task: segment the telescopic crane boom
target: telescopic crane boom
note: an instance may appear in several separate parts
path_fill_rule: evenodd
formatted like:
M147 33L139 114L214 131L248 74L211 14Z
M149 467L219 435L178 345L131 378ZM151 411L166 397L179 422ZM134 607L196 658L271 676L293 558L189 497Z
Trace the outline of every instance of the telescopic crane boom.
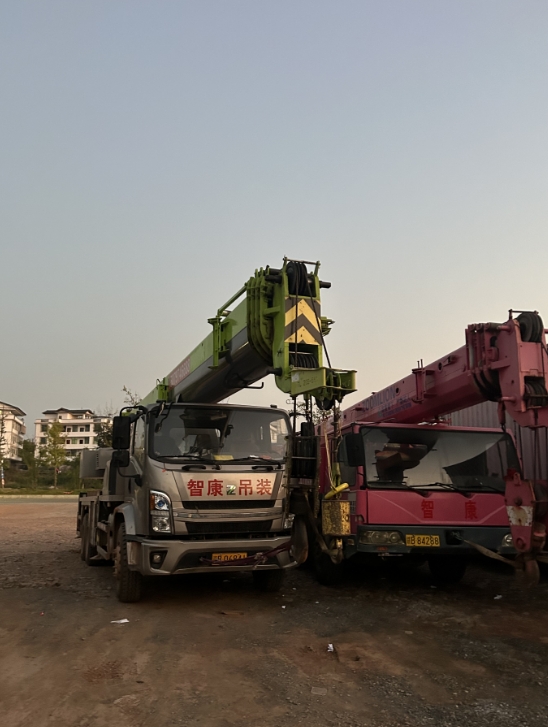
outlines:
M509 319L505 324L489 323L469 325L466 331L466 345L426 366L421 364L411 371L411 375L377 392L345 410L342 416L345 422L357 421L407 423L429 421L487 400L499 402L501 415L506 410L522 427L548 427L548 358L543 321L536 312L524 312L514 319L511 310Z
M347 394L355 390L355 372L323 366L323 341L334 321L321 315L320 290L331 286L319 278L319 263L315 263L314 272L309 274L305 262L285 259L282 268L261 267L209 320L213 331L167 375L141 403L145 405L159 401L216 403L272 374L279 389L292 396L315 397L320 408L329 409Z

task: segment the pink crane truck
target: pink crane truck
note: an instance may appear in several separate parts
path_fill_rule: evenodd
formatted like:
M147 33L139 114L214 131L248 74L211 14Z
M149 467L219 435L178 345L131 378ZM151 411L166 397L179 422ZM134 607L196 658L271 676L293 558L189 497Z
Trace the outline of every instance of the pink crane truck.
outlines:
M512 311L505 324L489 323L468 325L465 345L426 366L421 363L406 377L341 412L340 422L329 421L323 442L320 490L323 494L322 514L331 496L347 502L348 524L327 545L342 548L345 559L360 554L426 559L436 580L455 583L464 575L469 555L475 551L503 560L526 572L529 581L538 580L538 561L548 561L545 544L548 521L548 486L538 477L525 481L513 438L504 425L507 413L522 427L531 428L538 458L548 423L548 359L543 322L537 312L522 312L514 318ZM500 428L477 428L454 426L441 420L443 416L487 400L498 402ZM319 581L332 584L340 575L340 566L317 549L314 560Z

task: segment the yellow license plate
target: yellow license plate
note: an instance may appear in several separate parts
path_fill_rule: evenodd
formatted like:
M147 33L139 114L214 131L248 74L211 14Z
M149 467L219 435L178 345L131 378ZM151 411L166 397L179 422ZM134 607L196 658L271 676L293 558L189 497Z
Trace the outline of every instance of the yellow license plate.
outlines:
M406 541L406 546L415 547L440 547L440 537L437 535L411 535L407 534L405 537Z
M212 553L212 560L214 561L221 562L225 562L242 559L247 557L247 552L232 552L230 553Z

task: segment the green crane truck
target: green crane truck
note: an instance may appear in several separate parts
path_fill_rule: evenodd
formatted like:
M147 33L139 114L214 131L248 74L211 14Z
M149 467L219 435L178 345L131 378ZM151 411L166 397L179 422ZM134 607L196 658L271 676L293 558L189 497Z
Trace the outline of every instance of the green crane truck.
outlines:
M285 570L306 558L310 532L321 539L313 518L317 506L319 449L311 417L313 398L322 410L330 410L355 388L355 372L323 366L323 340L333 322L320 314L320 290L330 285L319 279L319 262L310 274L304 262L286 259L280 269L262 268L208 321L213 328L207 337L137 405L124 408L114 420L112 448L84 451L81 461L81 478L102 478L102 489L80 493L76 528L81 538L81 557L89 566L105 560L113 563L118 599L126 603L141 599L144 578L194 572L250 570L258 587L272 592L281 586ZM274 375L278 387L293 399L293 416L276 407L239 406L220 402L238 391L248 388L267 375ZM302 397L305 419L296 432L297 397Z

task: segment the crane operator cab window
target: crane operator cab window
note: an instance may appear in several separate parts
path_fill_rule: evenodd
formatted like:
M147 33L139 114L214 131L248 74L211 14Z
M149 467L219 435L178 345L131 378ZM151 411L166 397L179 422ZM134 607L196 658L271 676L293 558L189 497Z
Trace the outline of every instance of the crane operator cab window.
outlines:
M237 409L228 407L217 408L184 406L175 406L167 408L153 419L151 442L151 453L154 458L162 460L179 459L203 461L207 462L255 459L281 462L285 456L290 421L284 411L274 410Z
M365 462L365 474L368 488L396 488L456 490L466 492L479 491L504 493L505 487L504 478L509 468L520 470L519 461L512 438L504 432L412 429L414 428L364 427L361 431L364 440Z

